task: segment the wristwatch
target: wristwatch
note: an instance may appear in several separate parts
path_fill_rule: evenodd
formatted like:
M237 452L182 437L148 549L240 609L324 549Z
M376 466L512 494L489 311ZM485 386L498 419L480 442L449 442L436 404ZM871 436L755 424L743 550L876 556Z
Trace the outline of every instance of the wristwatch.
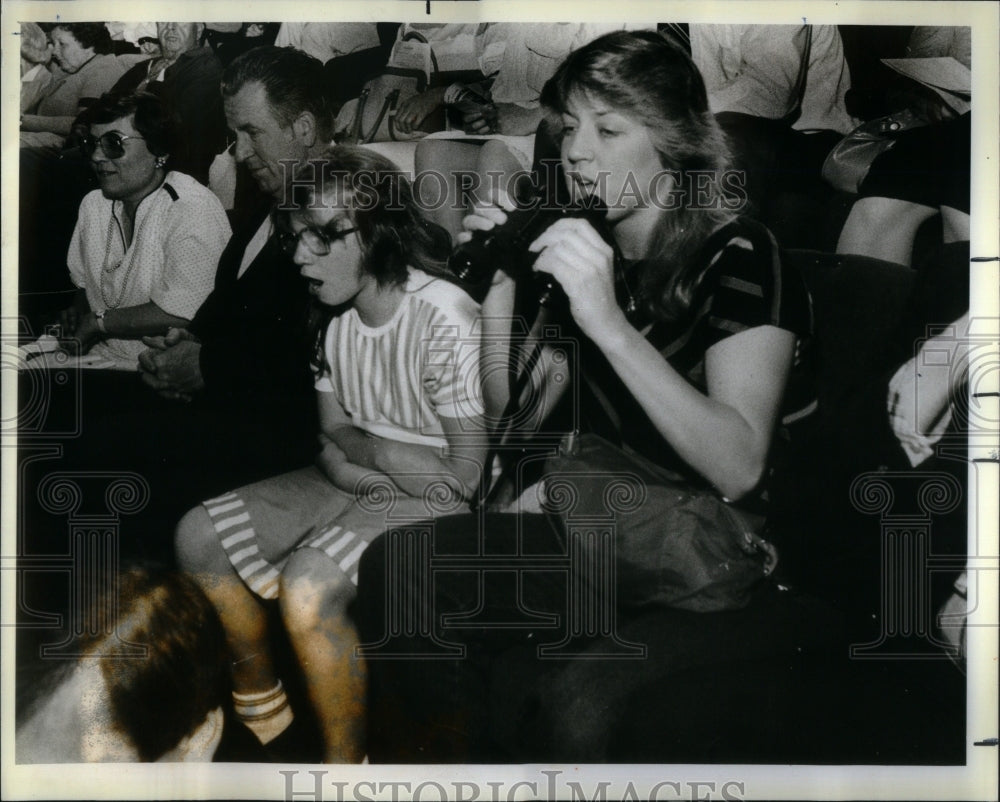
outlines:
M107 310L101 310L99 311L95 311L94 314L96 320L96 324L99 331L104 334L107 334L107 331L105 323L105 317L107 313Z

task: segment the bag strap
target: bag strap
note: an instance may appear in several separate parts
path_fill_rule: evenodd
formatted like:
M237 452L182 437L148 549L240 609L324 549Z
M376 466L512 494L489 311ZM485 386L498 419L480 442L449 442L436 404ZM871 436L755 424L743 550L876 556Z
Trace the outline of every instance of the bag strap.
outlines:
M351 138L354 144L362 144L362 125L364 112L370 92L370 87L364 86L358 99L358 103L356 108Z
M414 41L428 45L431 62L431 70L430 75L425 75L424 79L429 86L432 82L434 77L440 70L433 46L423 34L416 30L410 30L402 36L401 41Z
M789 113L782 117L780 121L791 126L801 114L802 104L804 97L811 54L811 47L813 32L812 24L805 26L806 38L802 59L794 88L795 105Z
M362 132L363 104L359 103L359 111L356 121L356 126L359 137L358 144L367 144L373 141L383 120L390 111L395 109L399 95L399 90L394 88L386 97L377 117L367 135ZM391 129L393 117L391 115L389 121L390 131ZM363 94L369 91L366 87Z

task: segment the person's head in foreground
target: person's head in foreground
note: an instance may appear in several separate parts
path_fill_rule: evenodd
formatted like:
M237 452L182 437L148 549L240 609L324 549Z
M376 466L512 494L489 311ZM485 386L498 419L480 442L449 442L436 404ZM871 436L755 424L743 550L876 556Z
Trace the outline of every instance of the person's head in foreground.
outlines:
M31 685L23 710L19 710L15 749L17 763L134 762L210 762L221 738L223 727L223 704L229 697L228 661L223 630L213 606L190 578L175 571L139 566L122 570L115 584L92 595L84 634L75 641L80 656L50 657L40 680Z

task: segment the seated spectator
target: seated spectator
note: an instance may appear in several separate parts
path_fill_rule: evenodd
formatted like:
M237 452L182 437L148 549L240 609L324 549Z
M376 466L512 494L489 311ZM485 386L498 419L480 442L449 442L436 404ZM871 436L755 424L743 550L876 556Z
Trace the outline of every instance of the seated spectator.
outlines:
M436 111L442 111L445 87L439 84L440 75L450 73L483 76L479 73L477 37L490 25L426 23L405 23L398 28L395 41L388 56L388 66L425 70L432 85L422 92L402 101L396 111L394 126L404 134L421 130L420 125Z
M76 116L106 92L110 90L125 71L129 64L111 55L111 40L109 32L103 23L67 23L59 22L50 28L49 37L53 47L53 59L62 71L38 102L22 116L21 132L40 132L65 137L70 133Z
M820 177L826 155L855 124L845 108L845 95L850 85L850 72L837 26L781 25L730 25L694 24L689 26L691 55L705 79L709 103L727 137L733 156L732 167L739 173L748 202L746 211L771 229L784 247L830 249L840 225L830 226L832 190Z
M42 28L36 23L21 24L20 54L21 58L21 81L20 108L22 114L36 103L53 79L50 64L52 60L52 45Z
M258 22L244 22L233 31L229 32L217 30L211 27L206 30L205 41L215 52L223 66L228 66L235 58L251 49L262 46L269 46L273 44L280 27L280 23Z
M901 132L891 148L876 157L858 189L859 198L852 207L837 244L837 253L859 254L911 266L917 233L925 222L940 215L941 240L944 245L968 241L971 182L970 172L972 139L970 98L936 93L914 80L906 79L905 89L897 95L897 104L911 110L928 125ZM969 58L971 31L967 28L918 28L911 35L909 51L925 58L950 56L961 64Z
M380 41L377 28L375 23L359 23L283 22L273 43L277 46L292 47L301 50L325 63L331 59L355 52L380 47Z
M63 315L63 333L67 346L86 354L92 350L120 369L136 370L138 355L145 350L141 336L166 333L169 328L187 325L212 290L217 262L231 233L227 217L215 195L186 175L167 169L176 135L163 103L156 95L144 93L124 96L106 94L84 116L87 133L79 140L101 187L84 197L67 258L72 281L80 288L74 305Z
M474 203L475 197L463 199L457 183L459 173L476 174L479 186L488 187L490 173L512 176L531 167L535 132L543 117L539 97L544 84L570 52L601 34L623 26L573 23L497 23L489 25L476 40L481 71L492 78L488 88L453 86L428 90L402 106L397 114L396 125L404 132L416 127L423 118L433 110L433 104L448 103L460 112L465 133L478 136L502 135L492 141L465 138L443 140L433 137L418 143L415 158L416 172L432 171L446 178L447 195L430 213L431 218L455 235L460 231L466 203Z
M725 207L720 183L712 186L718 200L707 208L690 199L669 210L652 201L658 179L694 171L724 171L730 154L709 107L704 85L690 56L652 31L618 32L599 37L570 54L545 86L541 101L561 120L560 147L567 188L577 201L596 196L607 204L606 229L581 218L557 219L526 248L538 256L531 269L552 275L564 290L584 372L579 405L594 410L587 425L678 476L681 491L653 514L667 516L689 490L705 500L710 516L700 517L696 539L724 535L766 553L761 578L773 568L774 548L761 539L761 513L784 417L806 407L809 387L800 386L803 347L810 336L809 303L802 279L780 261L769 231ZM489 623L507 621L511 610L485 606L496 601L478 577L468 583L469 572L440 573L424 596L417 588L421 571L403 571L380 537L363 557L358 610L363 641L410 655L458 641L468 650L451 662L414 660L406 666L417 696L395 695L390 701L423 744L446 738L460 759L490 759L481 739L491 737L491 712L506 709L501 678L489 675L495 657L514 641L553 644L561 637L548 620L527 632ZM606 762L604 735L629 685L596 670L551 689L541 700L555 711L561 755L583 762ZM545 519L524 514L524 553L492 542L493 529L479 542L483 517L453 520L433 533L433 554L468 554L488 542L495 553L545 555L562 551L569 536ZM644 562L665 580L677 568L654 547L625 561L628 538L620 538L616 577L601 576L598 584L617 588L614 615L621 619L665 603L632 572ZM483 304L484 335L492 345L484 376L505 365L518 283L500 267ZM527 570L518 576L515 603L523 613L559 615L568 590ZM389 603L382 577L397 585L400 599L432 635L425 643L387 628ZM483 205L464 221L467 230L490 230L508 219L497 205ZM487 416L507 408L511 388L500 380L483 389ZM524 667L517 686L533 688L550 664L544 657ZM573 598L585 598L570 615L590 615L593 585ZM435 713L414 723L403 711L412 706ZM569 381L553 385L556 394L569 390ZM390 661L372 661L373 676ZM591 662L570 660L586 674Z
M168 113L176 117L178 124L172 166L176 170L187 173L207 185L209 168L215 155L225 148L226 129L220 90L222 65L209 46L200 44L204 28L204 23L157 22L156 29L161 52L159 56L137 64L122 76L115 86L115 92L129 92L143 90L162 93Z
M542 86L569 52L599 35L620 26L595 24L561 23L528 24L524 23L491 23L476 35L476 54L480 71L491 79L488 90L480 90L480 95L490 101L481 108L466 107L462 116L465 132L471 134L499 134L526 136L533 134L542 116L538 99ZM445 103L457 103L463 96L460 86L432 88L402 104L398 111L396 125L404 132L415 129L422 120L436 108ZM522 158L530 158L530 146Z
M339 146L310 164L312 179L295 183L305 191L289 205L287 244L316 301L313 311L320 454L314 466L231 491L190 511L178 525L178 559L218 607L231 646L236 710L265 745L280 738L293 721L269 646L265 600L280 598L282 616L324 738L324 762L360 762L365 753L365 666L355 653L358 641L348 609L355 595L358 561L366 545L386 528L387 514L396 526L455 511L477 488L485 444L474 436L483 429L479 391L478 306L454 282L445 265L451 241L442 229L427 224L416 205L408 179L386 158L362 148ZM370 185L364 197L353 188Z
M221 623L210 603L194 582L177 572L138 566L123 570L111 586L100 590L84 614L89 624L78 636L79 657L51 658L30 686L18 711L15 750L17 763L148 762L204 762L216 760L254 760L263 757L250 735L224 712L229 704L227 659Z
M113 42L117 47L124 43L134 47L134 52L143 52L143 40L156 40L156 27L154 22L127 22L114 21L105 23Z
M859 194L842 229L836 249L838 253L864 255L908 266L912 265L917 234L924 223L939 215L941 223L941 241L944 245L969 241L970 211L971 112L945 122L907 131L900 135L893 147L877 157L859 188Z
M772 120L786 120L797 130L832 130L847 134L855 125L845 108L845 95L850 86L850 72L844 56L843 44L837 26L741 25L695 24L689 26L692 57L704 77L710 105L714 113L735 112Z
M150 484L150 504L126 524L121 549L163 560L172 559L171 532L182 513L200 500L230 488L309 464L316 451L316 407L306 334L307 286L280 245L269 214L282 198L287 165L321 154L332 136L332 122L322 90L322 64L293 49L268 47L249 51L227 67L222 88L227 120L236 137L234 157L246 166L262 193L235 211L233 236L219 258L214 288L187 328L173 328L165 336L147 337L145 352L139 355L142 377L117 371L84 371L79 410L70 410L80 422L78 435L61 440L65 452L59 467L73 466L82 470L129 470L141 473ZM31 471L52 470L43 462L35 462ZM41 481L36 473L26 481Z

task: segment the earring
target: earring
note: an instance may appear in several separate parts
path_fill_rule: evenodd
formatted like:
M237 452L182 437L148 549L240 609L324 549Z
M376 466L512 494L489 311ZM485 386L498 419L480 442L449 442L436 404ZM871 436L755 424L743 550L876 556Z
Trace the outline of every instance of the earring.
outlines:
M155 160L155 166L162 169L166 165L167 161L167 156L158 156Z

